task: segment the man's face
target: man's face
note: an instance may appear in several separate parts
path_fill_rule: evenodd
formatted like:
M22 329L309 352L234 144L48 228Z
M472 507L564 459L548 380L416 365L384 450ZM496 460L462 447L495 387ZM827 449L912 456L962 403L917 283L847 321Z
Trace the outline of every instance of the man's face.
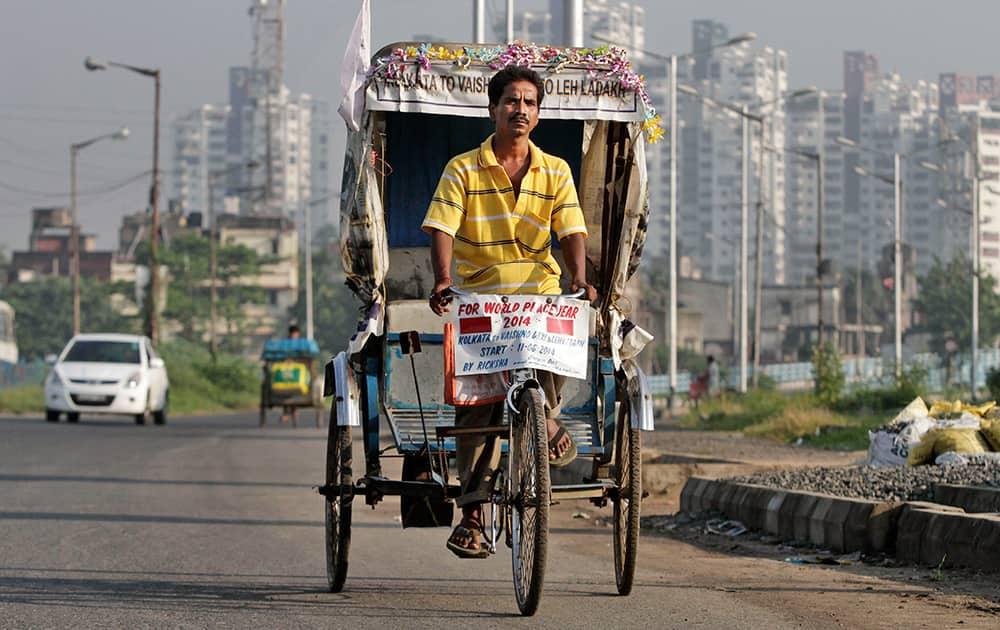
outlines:
M507 85L500 97L498 105L489 105L490 118L495 122L496 134L514 137L527 136L537 126L539 111L537 88L532 82L522 80L513 82Z

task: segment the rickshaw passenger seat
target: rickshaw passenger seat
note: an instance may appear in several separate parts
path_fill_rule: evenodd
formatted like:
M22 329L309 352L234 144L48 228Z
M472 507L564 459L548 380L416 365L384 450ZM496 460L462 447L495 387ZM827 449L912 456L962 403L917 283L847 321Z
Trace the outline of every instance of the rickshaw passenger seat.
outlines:
M416 331L422 334L442 334L445 323L454 322L454 307L441 318L432 312L427 299L406 299L402 300L389 301L386 311L386 332L391 333L399 333L409 331Z

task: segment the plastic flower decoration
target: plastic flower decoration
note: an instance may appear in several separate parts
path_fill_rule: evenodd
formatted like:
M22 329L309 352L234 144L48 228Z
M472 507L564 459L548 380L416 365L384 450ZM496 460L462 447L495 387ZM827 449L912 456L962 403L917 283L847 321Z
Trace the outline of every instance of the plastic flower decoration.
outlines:
M591 77L615 78L621 86L636 93L644 104L645 118L642 127L648 141L653 144L663 138L662 118L655 112L646 89L646 79L634 70L625 50L615 46L603 46L591 49L559 48L548 46L539 46L516 41L504 47L448 49L442 46L434 47L427 43L417 46L410 45L405 48L398 48L388 55L376 60L369 72L369 77L377 77L387 81L402 81L405 67L413 63L424 70L429 70L433 62L451 62L461 70L467 69L474 63L481 63L495 70L512 65L544 65L549 73L557 74L570 65L582 66Z

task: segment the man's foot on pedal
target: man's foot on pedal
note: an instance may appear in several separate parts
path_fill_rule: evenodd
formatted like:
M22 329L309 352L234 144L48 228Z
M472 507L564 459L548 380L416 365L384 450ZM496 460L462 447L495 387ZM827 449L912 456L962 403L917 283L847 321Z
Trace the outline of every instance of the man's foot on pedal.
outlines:
M447 542L447 548L460 558L480 559L488 557L489 553L482 544L482 526L480 521L477 517L464 516L460 522L453 531Z
M558 467L567 465L575 459L577 454L577 449L575 444L566 428L558 418L549 418L547 421L547 427L550 465Z

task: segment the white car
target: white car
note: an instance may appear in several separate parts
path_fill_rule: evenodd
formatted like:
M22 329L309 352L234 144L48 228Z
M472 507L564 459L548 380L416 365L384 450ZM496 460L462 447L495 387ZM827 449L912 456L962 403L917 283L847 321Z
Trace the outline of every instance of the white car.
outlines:
M45 399L46 421L58 422L60 414L65 413L69 422L77 422L81 413L131 415L137 424L145 424L150 415L156 424L166 424L169 384L164 361L156 354L147 336L116 334L81 334L72 338L60 354L45 382Z

